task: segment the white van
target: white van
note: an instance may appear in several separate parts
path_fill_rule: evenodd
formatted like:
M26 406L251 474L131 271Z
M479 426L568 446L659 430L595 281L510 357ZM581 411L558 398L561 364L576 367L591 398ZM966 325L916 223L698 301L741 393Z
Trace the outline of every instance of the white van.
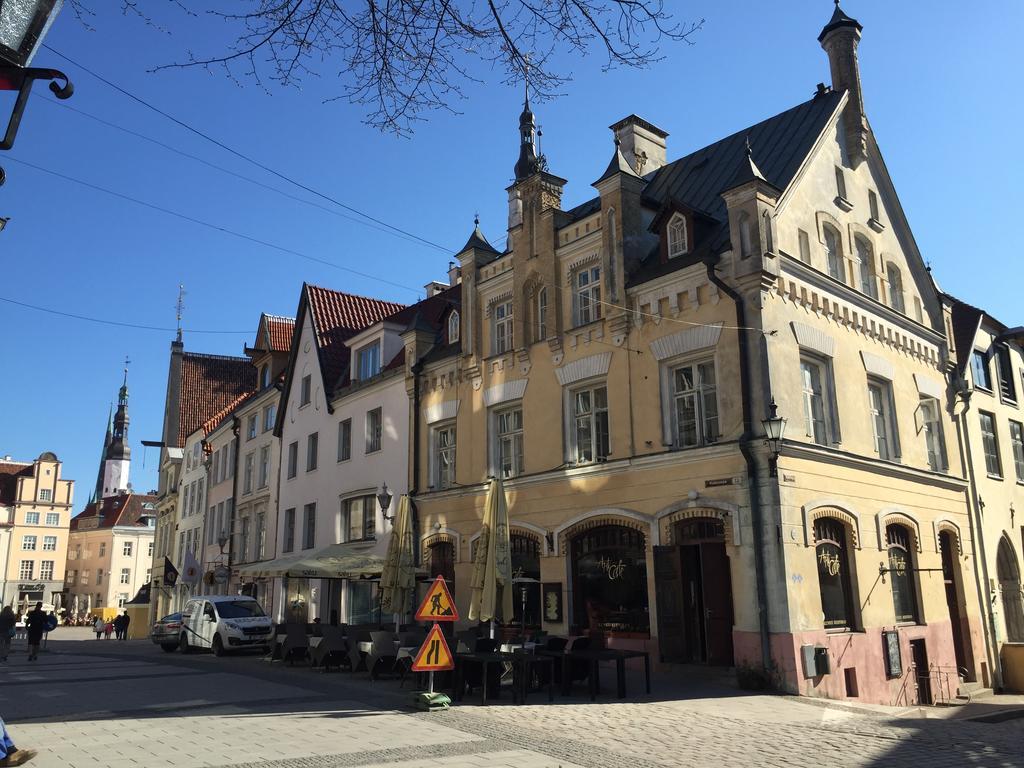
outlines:
M179 648L184 654L198 648L211 649L215 655L220 656L230 650L246 648L262 648L266 653L274 642L274 627L271 619L252 597L237 595L211 595L191 597L181 612L181 627L179 639Z

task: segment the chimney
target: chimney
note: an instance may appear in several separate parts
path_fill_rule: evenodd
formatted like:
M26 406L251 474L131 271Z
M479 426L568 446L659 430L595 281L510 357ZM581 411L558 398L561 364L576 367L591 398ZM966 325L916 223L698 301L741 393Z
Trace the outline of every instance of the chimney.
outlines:
M666 164L666 156L667 150L666 139L669 134L636 115L632 114L610 126L619 142L619 148L632 169L640 176L645 176Z
M438 294L449 288L448 284L437 281L431 281L424 286L425 290L426 298L429 298Z
M864 110L857 52L862 29L861 24L843 12L837 0L833 15L818 37L819 42L829 58L833 91L848 90L848 100L842 118L845 135L845 149L849 165L855 169L866 156L868 126Z
M461 284L461 267L454 261L449 261L448 269L449 285Z

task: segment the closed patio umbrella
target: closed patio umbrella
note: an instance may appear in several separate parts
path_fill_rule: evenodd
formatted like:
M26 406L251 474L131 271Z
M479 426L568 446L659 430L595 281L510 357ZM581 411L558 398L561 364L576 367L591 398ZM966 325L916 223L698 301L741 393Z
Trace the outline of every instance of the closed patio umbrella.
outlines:
M71 615L77 619L79 612L79 596L75 593L71 598Z
M411 506L407 495L402 495L399 500L390 540L380 581L382 610L395 614L397 625L409 608L412 592L415 587L414 546L413 537Z
M511 622L513 617L513 588L507 503L501 478L492 478L486 499L481 531L476 550L471 582L471 599L468 616L470 620Z

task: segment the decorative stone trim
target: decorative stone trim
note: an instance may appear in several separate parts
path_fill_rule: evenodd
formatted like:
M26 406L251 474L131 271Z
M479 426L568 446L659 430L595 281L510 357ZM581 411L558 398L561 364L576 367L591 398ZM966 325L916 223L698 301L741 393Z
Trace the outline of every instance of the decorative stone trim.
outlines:
M891 507L881 510L876 516L878 547L879 551L885 551L886 547L885 536L885 529L889 524L896 523L901 524L913 531L915 542L915 548L918 553L922 552L922 543L920 525L917 519L903 509Z
M606 375L609 369L612 353L606 352L578 359L554 370L556 377L562 386L570 385L583 380Z
M421 562L429 562L429 550L432 545L440 543L452 543L455 554L455 563L461 562L461 534L452 529L446 528L442 528L421 536Z
M791 321L791 327L799 347L816 352L830 358L834 357L834 338L817 328L797 321Z
M572 286L575 273L581 268L600 261L600 251L598 250L576 259L566 267L566 280L568 285Z
M519 535L534 540L539 544L541 557L550 556L547 537L548 531L538 526L520 521L509 520L509 535ZM469 551L469 562L473 562L475 558L476 546L482 532L478 531L468 539Z
M658 537L657 543L671 545L675 543L673 535L674 524L681 520L697 518L713 518L721 520L725 525L725 544L739 546L741 542L739 508L729 503L705 499L697 499L677 502L666 507L655 515Z
M620 525L641 532L645 538L645 543L650 541L653 528L652 521L648 516L626 509L611 508L594 510L575 517L565 523L554 531L555 545L556 551L564 557L567 553L567 545L570 540L584 531L604 525Z
M664 336L651 342L649 346L654 357L659 361L683 355L697 350L716 346L719 341L723 324L719 323L710 325L695 327Z
M485 317L491 318L493 306L498 303L509 300L513 297L513 290L509 289L498 294L487 300L485 311Z
M503 403L522 399L529 379L524 379L508 381L495 385L485 390L483 396L485 406L489 407Z
M918 390L921 395L934 398L942 402L945 398L945 386L939 381L930 377L922 375L914 372L913 376Z
M954 534L957 545L957 555L963 556L963 541L960 528L958 524L951 520L946 518L938 518L933 521L933 528L935 552L940 553L941 549L939 536L941 532L948 531Z
M456 418L460 401L456 399L446 401L429 406L424 409L424 419L426 424L431 424Z
M860 550L862 546L860 519L859 515L851 509L845 503L831 500L821 500L802 507L804 526L805 546L814 546L813 523L818 519L824 517L833 517L840 520L850 527L854 549Z
M865 370L870 375L876 376L885 379L889 381L893 381L895 377L894 367L891 362L882 357L863 350L860 352Z

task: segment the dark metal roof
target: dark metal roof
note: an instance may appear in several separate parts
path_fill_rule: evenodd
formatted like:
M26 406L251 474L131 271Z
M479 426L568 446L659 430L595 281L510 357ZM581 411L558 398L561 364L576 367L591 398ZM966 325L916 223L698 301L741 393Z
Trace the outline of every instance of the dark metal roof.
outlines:
M615 140L615 150L612 158L604 173L592 184L596 185L609 178L620 173L637 178L641 178L630 166L621 152L619 140Z
M842 27L850 27L855 29L859 32L863 29L862 25L856 20L846 14L841 9L837 0L835 9L833 15L828 23L822 30L818 37L820 43L832 30Z
M479 220L476 220L474 230L464 246L458 253L462 253L468 250L473 249L488 253L500 254L487 240L479 228Z

